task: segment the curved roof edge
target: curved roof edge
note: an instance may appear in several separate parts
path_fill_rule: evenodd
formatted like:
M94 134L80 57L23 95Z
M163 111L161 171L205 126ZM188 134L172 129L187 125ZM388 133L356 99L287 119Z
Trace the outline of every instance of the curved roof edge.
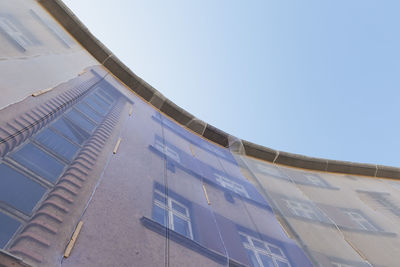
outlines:
M175 104L142 79L136 75L124 64L88 30L85 26L61 0L38 0L38 2L99 62L129 88L159 110L172 118L189 129L211 141L225 147L229 147L234 151L233 146L239 141L243 144L244 154L263 160L278 164L312 170L323 171L346 174L364 175L364 176L388 178L400 179L400 168L371 164L366 164L309 157L302 155L279 151L264 147L244 140L240 140L198 119L186 111Z

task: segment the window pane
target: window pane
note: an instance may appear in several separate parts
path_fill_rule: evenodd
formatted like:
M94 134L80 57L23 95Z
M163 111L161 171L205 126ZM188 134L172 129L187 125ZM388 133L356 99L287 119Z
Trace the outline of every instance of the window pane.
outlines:
M110 105L110 104L105 101L104 100L104 99L95 93L93 93L88 97L92 100L96 102L95 103L103 108L108 109Z
M103 105L99 104L94 96L89 96L85 98L85 102L92 108L97 112L103 115L105 115L107 113L108 107Z
M63 137L57 134L51 130L49 129L45 129L37 135L36 140L57 154L71 161L79 149L80 148L70 142Z
M262 267L258 262L256 257L253 251L248 249L246 249L247 254L252 267Z
M271 257L268 256L263 254L259 254L261 261L263 265L263 267L275 267L274 263Z
M28 143L19 150L11 155L11 159L12 158L19 163L29 169L51 182L54 183L60 175L64 169L65 165L60 162L53 157L32 144Z
M94 94L93 95L99 104L100 104L106 107L110 106L112 102L111 103L112 99L107 99L107 100L103 97L97 93L96 93Z
M162 208L156 205L154 205L153 208L153 219L159 223L165 226L167 226L167 215L166 211Z
M0 213L0 249L4 248L4 247L11 238L16 231L20 225L20 222L2 213Z
M187 216L186 209L187 208L183 207L175 202L173 200L172 205L173 210L174 210L186 216Z
M71 140L79 144L83 143L86 138L87 140L88 135L87 133L83 131L79 131L78 129L73 127L73 126L69 121L64 119L65 118L61 118L51 125L60 132Z
M174 225L174 230L179 233L189 238L191 238L189 230L189 227L188 222L175 215L173 215Z
M72 110L65 115L70 119L77 125L89 133L90 133L94 130L95 126L94 124L85 118L85 117L75 110Z
M254 246L263 250L266 250L264 243L256 240L255 239L251 240L253 241Z
M281 250L278 248L273 246L269 246L269 248L273 254L281 256L283 256Z
M84 103L82 102L78 104L77 103L76 108L79 110L83 113L87 115L89 118L98 123L102 121L103 118L97 113L87 105Z
M248 238L242 235L240 235L240 240L241 238L242 243L244 243L248 244Z
M4 164L0 164L0 200L14 207L27 214L30 214L32 210L44 194L46 190L44 187L8 166ZM3 228L3 224L0 222L0 228Z
M112 101L114 101L114 97L113 97L109 94L103 90L100 90L95 93L103 97L103 99L104 99L109 102L110 102L111 105Z
M166 198L163 196L157 193L154 193L154 199L157 200L165 205L167 205L166 202Z

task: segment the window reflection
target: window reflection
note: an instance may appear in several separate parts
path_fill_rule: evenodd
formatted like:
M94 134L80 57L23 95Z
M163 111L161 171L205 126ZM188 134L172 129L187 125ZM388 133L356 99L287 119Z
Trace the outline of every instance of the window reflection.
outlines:
M75 124L84 130L88 133L92 133L94 129L97 126L93 123L95 122L90 121L84 114L79 112L75 110L72 110L66 114L66 117L72 121Z
M258 266L259 267L287 267L291 266L286 256L281 249L277 246L254 237L244 233L240 232L239 234L243 245L246 250L249 259L252 267Z
M167 195L156 188L154 193L153 210L153 219L159 223L187 237L188 238L193 239L193 235L190 216L189 208L182 203L175 199L170 196L165 196Z
M321 221L322 219L319 215L319 213L312 205L308 203L300 202L293 200L285 200L287 206L292 213L293 214L297 216L313 220Z
M121 94L103 81L101 85L95 88L95 94L90 93L83 98L53 122L28 139L22 144L6 155L0 166L0 248L4 247L22 222L27 221L36 207L45 195L47 190L52 188L68 167L74 160L82 147L112 108ZM185 235L191 236L191 226L183 214L185 207L176 202L173 207L175 216L169 220L175 224L175 230ZM162 210L155 210L155 215L164 225L168 221L162 219ZM87 104L88 100L96 102L95 108ZM6 211L15 216L16 220L1 212ZM108 88L109 93L104 93L102 87Z
M371 231L378 231L378 229L370 222L368 220L364 215L357 211L345 211L345 214L361 229Z
M77 144L81 145L85 140L88 136L88 134L68 120L64 118L60 118L55 122L51 125L51 128L62 134L63 136L76 143Z
M64 164L55 158L32 143L28 143L19 150L11 155L10 157L20 164L26 167L38 175L44 178L54 184L58 178L63 171L66 164Z
M66 160L71 161L77 152L79 148L79 147L75 145L63 137L59 135L53 131L49 129L45 129L36 136L36 140L50 150L63 158L68 159Z
M234 192L247 198L249 198L249 195L244 186L229 179L219 174L213 174L217 177L216 180L221 186L229 190Z
M0 249L4 248L8 242L17 230L21 224L21 223L14 219L8 216L1 212L0 213Z
M1 176L0 183L0 202L3 202L21 211L26 214L30 214L37 203L42 197L46 191L46 188L29 178L25 175L10 167L4 164L0 164L0 172ZM0 222L0 228L4 227Z

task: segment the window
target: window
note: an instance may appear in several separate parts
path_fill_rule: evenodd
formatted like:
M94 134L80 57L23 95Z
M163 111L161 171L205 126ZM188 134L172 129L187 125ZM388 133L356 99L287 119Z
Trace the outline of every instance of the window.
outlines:
M374 195L373 197L377 203L381 205L394 214L400 217L400 208L398 207L389 200L386 196L382 195Z
M49 182L54 184L64 171L76 156L81 147L94 131L103 119L105 114L111 109L111 104L116 100L110 97L108 102L101 105L102 113L100 114L100 110L96 111L86 104L87 99L95 99L99 98L98 94L105 90L100 87L96 87L93 92L90 93L63 115L47 127L43 129L15 151L13 151L8 157L18 164L26 168L35 174Z
M28 143L20 149L11 155L10 157L18 163L24 166L38 175L42 177L52 183L54 183L64 170L65 164L64 164L48 153L44 151L37 146L31 143Z
M51 125L50 126L51 129L55 131L59 134L65 137L71 141L79 145L80 145L84 142L88 135L85 131L76 125L66 118L60 118Z
M79 127L85 131L89 134L92 133L96 126L94 122L92 121L86 116L82 113L74 109L72 110L66 114L66 118L73 122L75 124Z
M159 223L170 229L183 235L190 239L193 239L193 233L191 224L190 213L189 208L185 205L177 200L169 196L157 189L156 188L154 192L153 211L153 219Z
M0 183L0 202L6 203L10 206L19 210L28 215L30 214L37 203L42 197L46 193L46 188L29 178L25 175L11 167L4 164L0 164L0 172L1 176Z
M282 173L275 167L273 166L270 167L263 164L257 163L256 165L258 170L263 173L271 176L278 177L283 177Z
M167 145L164 144L161 140L157 139L155 141L154 148L155 148L162 153L168 157L179 163L180 163L180 158L177 152L175 151Z
M53 21L49 19L43 17L31 9L30 12L32 16L40 22L61 41L65 46L69 48L70 46L74 44L74 41L69 37L67 33L66 33Z
M247 198L249 198L249 196L244 186L229 179L219 174L216 174L215 172L216 180L222 187L223 187L238 194Z
M26 36L24 34L9 18L4 17L0 17L0 30L2 30L4 34L14 42L18 47L24 51L25 51L27 47L33 45L33 42Z
M286 204L289 209L291 213L297 216L313 220L317 220L320 221L321 219L319 212L310 204L308 203L300 202L292 200L286 200Z
M399 204L395 199L391 198L390 194L389 193L381 192L374 192L357 190L360 195L360 199L367 203L370 206L375 210L377 210L381 212L389 211L391 214L387 214L387 215L392 216L392 214L393 214L399 217L400 217L400 209L398 206Z
M4 248L8 242L12 237L19 227L20 226L20 222L0 212L0 226L1 224L0 231L0 249Z
M345 211L345 212L350 219L356 224L357 224L360 229L371 231L377 231L378 229L363 216L360 212L356 211Z
M23 166L42 178L54 184L64 171L67 165L71 163L86 140L88 139L111 108L114 98L109 97L108 102L101 100L100 92L104 91L101 87L96 87L93 92L88 94L83 100L78 103L58 119L33 137L24 145L9 155L10 158L19 165ZM99 101L100 104L94 109L85 103L89 98L93 102Z
M252 267L287 267L291 266L286 256L282 250L277 246L267 242L261 240L241 232L239 234L243 245L247 253L250 262Z
M46 125L35 134L0 159L0 248L4 248L20 226L30 220L33 212L45 195L56 183L76 157L83 146L90 136L100 124L121 95L115 89L111 88L105 93L108 83L104 82L100 86L94 88L78 102L52 122ZM97 111L86 103L87 97L98 102ZM175 218L175 223L178 228L179 220ZM107 99L97 100L110 94Z
M67 139L60 135L50 129L45 129L37 135L35 139L37 142L46 147L52 152L56 154L61 157L67 161L71 161L74 157L79 149L79 146L78 146L67 140Z
M326 183L319 177L316 175L312 174L308 174L304 173L304 175L309 183L316 186L321 187L326 187Z
M86 104L86 102L82 102L76 105L77 110L84 114L90 119L97 123L101 122L103 118L102 118L101 114L100 114L93 109L92 109L90 105Z

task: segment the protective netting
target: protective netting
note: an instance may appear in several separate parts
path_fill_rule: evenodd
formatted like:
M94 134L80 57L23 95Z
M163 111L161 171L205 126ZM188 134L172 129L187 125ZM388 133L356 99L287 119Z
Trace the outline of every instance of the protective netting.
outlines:
M398 260L396 252L398 245L398 226L394 223L398 217L398 211L399 195L395 188L397 182L382 179L334 174L323 172L316 172L275 165L242 155L238 157L247 175L273 204L275 213L283 222L282 224L287 230L298 242L310 257L314 264L325 266L396 266Z
M0 2L0 61L2 97L0 103L0 264L6 264L6 260L22 261L34 266L266 266L398 266L399 248L400 184L396 181L310 171L280 166L246 156L240 139L228 136L229 148L221 147L186 129L130 91L102 67L89 67L98 63L80 46L34 1L13 0ZM195 118L186 123L199 126L198 133L203 133L206 125ZM84 222L79 235L71 240L78 222ZM161 108L164 103L161 97L151 103ZM72 253L64 259L67 246L72 243Z

